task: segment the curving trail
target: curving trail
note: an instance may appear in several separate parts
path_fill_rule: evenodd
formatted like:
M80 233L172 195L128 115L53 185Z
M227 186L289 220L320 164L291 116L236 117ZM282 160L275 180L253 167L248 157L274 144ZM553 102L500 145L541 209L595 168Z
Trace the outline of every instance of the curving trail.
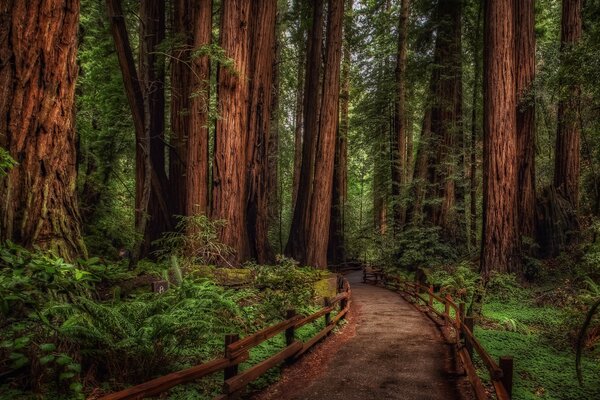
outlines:
M362 273L348 274L352 289L353 309L349 324L342 331L355 328L354 335L337 346L335 354L330 357L326 356L335 344L329 343L339 340L336 335L328 339L303 361L284 372L283 381L257 398L262 399L323 400L343 399L348 400L418 399L433 400L473 399L465 378L456 371L455 362L451 354L450 346L445 342L441 333L432 321L397 294L383 288L361 283ZM312 370L308 377L302 370Z

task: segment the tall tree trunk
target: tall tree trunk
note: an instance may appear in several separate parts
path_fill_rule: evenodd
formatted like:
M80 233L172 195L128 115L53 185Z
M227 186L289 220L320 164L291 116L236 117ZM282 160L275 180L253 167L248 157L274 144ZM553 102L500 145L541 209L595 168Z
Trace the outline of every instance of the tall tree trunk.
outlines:
M235 254L227 261L231 263L246 259L249 253L249 245L246 226L248 139L249 79L250 51L250 20L251 2L247 0L224 0L221 5L221 13L220 46L233 61L233 69L219 66L217 87L219 117L216 126L213 172L212 215L214 219L226 221L226 225L219 229L219 239L234 250Z
M517 124L518 194L518 212L520 231L521 235L530 237L534 236L536 198L535 193L535 106L532 87L535 76L535 19L534 0L515 0L515 39L517 74L516 79L517 103Z
M323 14L323 0L311 0L313 13L312 20L312 26L309 33L307 44L308 45L303 108L304 114L304 131L302 149L302 160L296 201L293 213L290 233L285 253L303 263L306 259L307 228L313 184L317 138L319 130L319 114L322 94L319 87L322 56Z
M171 227L170 218L165 197L168 185L165 167L165 148L164 144L165 114L165 100L164 85L165 75L164 58L158 54L157 48L165 38L165 3L160 0L149 0L140 2L140 75L144 99L144 123L150 142L150 161L152 170L156 177L156 181L151 183L152 188L149 199L148 210L149 219L146 229L142 254L146 254L149 250L152 242L158 239Z
M567 199L573 210L577 211L579 200L580 150L580 129L578 121L580 89L579 85L573 82L567 82L567 95L558 102L558 126L556 138L554 178L554 186L561 195ZM581 0L563 0L562 5L561 40L561 50L563 54L563 62L573 67L571 59L568 53L580 41L582 32Z
M500 0L485 3L484 22L484 142L483 228L481 260L481 272L484 279L489 278L491 272L495 270L501 272L520 272L517 206L517 185L518 181L517 166L516 108L514 38L514 15L513 0Z
M330 264L339 264L345 261L346 257L345 250L345 236L344 232L345 218L345 208L347 199L348 151L349 116L350 82L351 53L350 44L350 35L352 27L352 20L353 0L347 0L344 27L344 36L341 75L340 106L340 119L338 133L336 140L331 215L331 220L329 233L328 260Z
M274 261L274 255L268 241L269 211L269 198L271 194L269 184L269 140L271 116L273 72L277 4L277 0L254 0L252 4L252 18L250 40L251 45L250 68L250 94L248 106L248 156L247 161L249 166L248 187L247 229L250 246L250 255L260 263L268 263Z
M279 155L280 151L279 144L280 140L279 136L280 114L279 106L280 98L280 84L281 80L279 66L281 59L281 44L280 42L282 13L277 13L276 21L274 47L273 51L275 55L272 64L272 91L271 96L269 146L268 162L269 180L268 187L270 192L269 201L269 223L276 223L281 215L282 203L282 193L279 187ZM282 235L281 227L279 223L278 236L281 240ZM279 247L283 247L281 243Z
M325 71L323 79L322 100L321 105L315 163L314 184L312 195L308 229L310 242L307 248L307 264L322 269L327 268L327 253L332 193L335 146L339 114L340 65L342 41L342 30L344 11L344 0L330 0L328 4L327 36L326 40Z
M212 0L175 0L173 6L173 31L180 41L173 51L171 66L171 132L169 166L169 180L172 197L171 206L172 214L189 216L208 213L209 183L208 169L209 129L208 125L210 78L210 63L208 55L197 54L197 50L211 44L212 12Z
M395 97L394 124L395 131L392 135L391 148L392 161L391 163L392 191L394 231L398 231L404 223L406 210L402 205L402 195L407 184L409 167L407 149L408 151L408 139L409 133L407 127L406 92L407 37L408 29L409 0L402 0L401 4L398 28L398 42L395 75L396 93Z
M193 36L192 41L192 53L190 54L191 90L190 96L187 100L189 103L188 136L185 148L185 186L186 190L184 202L185 206L184 212L186 216L202 214L207 215L209 211L209 111L210 89L210 61L208 55L199 56L193 52L211 44L212 28L212 0L191 1L188 9L193 18L192 27Z
M76 136L74 126L74 107L75 87L78 70L76 62L78 22L80 4L78 0L40 0L30 1L4 0L0 6L0 92L0 143L18 163L1 182L0 190L1 240L10 240L28 247L37 246L52 250L68 260L87 255L81 234L79 213L75 191L76 169Z
M122 9L121 0L106 0L109 20L121 71L128 102L132 113L136 138L136 182L135 205L135 217L136 231L142 239L145 235L148 218L148 208L152 184L152 171L150 157L150 139L146 124L144 97L141 83L138 77L126 27L125 19ZM134 265L143 254L143 240L139 240L133 251L131 262Z
M431 127L435 149L428 179L430 184L429 198L436 200L426 207L427 219L434 224L442 227L446 233L453 237L457 237L456 199L457 195L455 177L460 152L459 139L461 135L462 105L461 23L462 13L462 0L454 0L438 2L438 24L432 81L434 86L431 116Z

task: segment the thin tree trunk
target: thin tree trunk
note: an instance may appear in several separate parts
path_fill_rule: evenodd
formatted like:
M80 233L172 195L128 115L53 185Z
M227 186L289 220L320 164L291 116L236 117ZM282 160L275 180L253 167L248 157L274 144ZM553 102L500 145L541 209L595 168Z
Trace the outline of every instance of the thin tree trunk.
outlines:
M251 71L248 111L249 118L248 125L248 155L247 162L250 167L248 179L248 191L247 228L250 245L250 255L260 263L265 264L274 261L274 255L268 241L269 211L269 198L272 194L269 185L269 139L271 116L273 72L276 20L277 4L276 0L254 0L252 8L252 19L250 39L251 49L250 67Z
M219 230L219 240L234 249L235 253L227 262L232 263L246 259L249 253L249 245L246 226L247 183L248 137L249 74L250 56L249 48L250 32L250 20L251 2L247 0L224 0L221 5L221 13L220 46L233 61L235 70L220 65L218 71L218 109L220 118L216 121L216 127L213 172L212 211L213 219L226 220L226 225Z
M411 192L410 195L411 201L407 210L407 222L414 225L419 225L422 221L427 179L428 165L430 149L430 143L432 138L431 127L431 108L427 105L423 118L421 133L415 161L413 177L410 188Z
M392 135L391 148L392 161L391 163L392 191L394 231L398 231L404 223L406 210L402 205L402 196L408 180L408 173L409 167L407 150L408 146L408 138L406 100L406 74L407 52L407 41L409 6L409 0L402 0L401 4L398 28L398 42L395 75L396 93L395 97L394 120L394 125L395 131Z
M122 74L125 89L133 119L136 137L136 178L135 211L136 231L142 239L145 235L148 218L148 208L152 184L151 180L152 176L150 156L150 140L149 133L146 127L146 123L144 98L141 83L138 77L126 27L125 20L120 0L107 0L107 9L116 50ZM131 262L134 265L143 254L143 240L139 240L133 251Z
M80 4L78 0L62 0L30 1L4 0L0 6L0 109L0 143L18 163L0 182L1 240L10 240L30 248L34 246L52 250L69 261L87 254L81 235L80 218L75 190L76 170L76 135L74 127L74 108L75 88L78 71L76 62L78 22Z
M307 49L306 40L306 29L304 29L303 19L305 16L302 0L296 0L295 5L297 9L298 26L295 32L295 41L298 47L297 84L295 111L294 140L294 164L293 175L292 198L292 212L295 208L300 178L302 163L303 137L303 105L304 97L306 53Z
M301 262L306 261L306 251L308 212L311 208L310 203L312 193L317 137L319 130L319 116L321 99L322 95L319 88L322 56L323 14L323 0L311 0L313 13L312 20L312 26L310 30L307 43L308 45L303 108L304 114L304 131L302 147L302 160L296 201L293 213L290 233L286 247L286 254Z
M315 163L314 184L312 195L308 229L310 242L307 248L307 264L322 269L327 268L327 253L332 194L335 145L339 114L340 65L342 42L342 30L344 11L344 0L330 0L328 6L327 35L322 97Z
M474 39L472 48L474 73L472 91L471 129L470 144L470 170L469 174L470 200L470 243L473 248L477 248L477 154L478 132L477 134L478 97L481 73L480 53L480 39L481 19L483 8L482 3L479 1L477 19L475 30L476 34Z
M535 19L534 0L515 0L515 38L517 74L516 78L517 104L518 175L518 207L520 232L522 236L534 237L536 193L535 192L535 104L533 96L533 83L535 76Z
M481 260L481 272L484 279L488 279L492 271L507 272L520 272L517 206L517 187L518 179L517 168L516 105L514 41L514 15L513 0L499 0L485 3L484 20L484 126L483 228Z

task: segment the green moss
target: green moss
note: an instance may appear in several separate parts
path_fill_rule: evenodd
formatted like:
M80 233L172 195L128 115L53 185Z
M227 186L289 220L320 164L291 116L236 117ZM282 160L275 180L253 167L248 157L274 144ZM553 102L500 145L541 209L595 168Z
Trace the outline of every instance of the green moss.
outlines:
M487 351L496 359L504 355L514 356L514 398L519 400L540 399L566 400L593 399L600 398L600 382L598 378L600 371L600 361L588 357L583 360L585 375L584 385L580 386L576 379L575 368L575 356L570 346L567 333L572 322L572 315L569 311L548 306L538 307L528 301L502 303L498 301L493 301L484 305L483 312L487 324L483 327L476 327L475 334ZM478 366L482 376L488 378L482 363L478 360Z

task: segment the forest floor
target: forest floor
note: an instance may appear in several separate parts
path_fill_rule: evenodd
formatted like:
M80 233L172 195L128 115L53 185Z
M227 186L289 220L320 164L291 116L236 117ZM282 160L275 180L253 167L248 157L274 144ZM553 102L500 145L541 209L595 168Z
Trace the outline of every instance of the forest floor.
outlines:
M323 344L304 360L284 371L282 380L255 398L260 400L277 399L299 400L303 399L347 399L418 399L443 400L471 398L466 380L452 372L453 362L449 348L435 324L413 306L391 291L378 287L361 283L361 272L348 275L352 288L353 309L350 321L341 334ZM340 346L335 346L334 341L345 342ZM336 350L334 355L329 358L330 350Z

